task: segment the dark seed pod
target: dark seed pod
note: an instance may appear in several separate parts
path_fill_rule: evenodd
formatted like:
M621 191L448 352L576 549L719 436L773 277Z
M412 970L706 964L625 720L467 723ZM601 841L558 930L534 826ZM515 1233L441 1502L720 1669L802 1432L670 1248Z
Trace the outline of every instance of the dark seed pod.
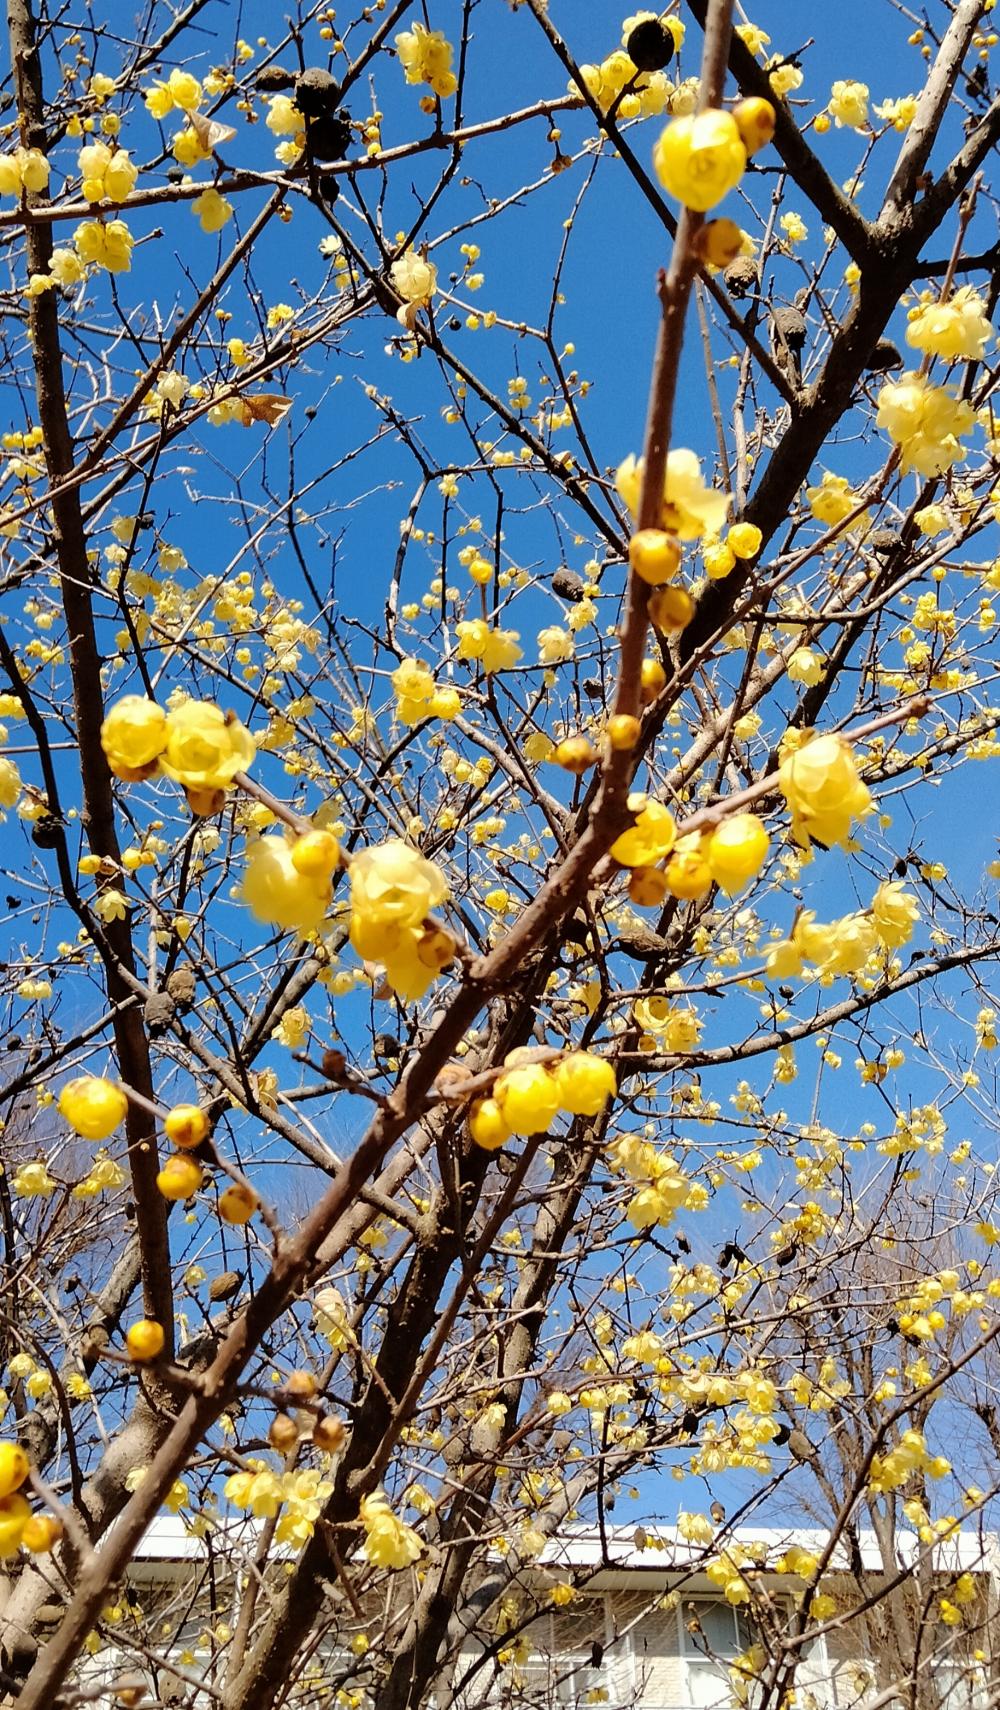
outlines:
M243 1273L238 1271L224 1271L210 1281L208 1291L209 1298L214 1304L227 1301L239 1292L243 1278Z
M675 51L674 38L669 29L657 19L646 19L637 24L630 33L625 44L627 53L639 71L650 72L662 70L669 62Z
M352 133L349 115L342 109L337 112L318 116L307 121L306 136L307 147L312 158L326 160L340 160L344 158L351 142Z
M791 350L800 352L804 347L807 331L806 322L801 312L797 308L789 306L772 310L772 324L776 343L780 341L788 345Z
M878 340L865 366L868 372L877 373L891 370L900 369L904 366L903 358L898 348L891 340L883 338Z
M56 816L47 813L40 816L33 824L31 832L32 840L37 847L43 849L54 849L59 847L61 842L63 833L61 820Z
M296 74L278 65L271 65L260 68L254 80L256 89L265 93L276 93L290 90L296 86Z
M309 67L296 78L294 85L295 104L307 119L333 114L340 97L340 84L329 71L319 67Z
M735 298L742 298L752 293L757 289L759 282L757 266L753 259L747 256L738 256L724 271L724 280L731 295Z
M893 553L900 545L900 536L895 530L888 528L881 528L874 531L868 538L866 543L871 550L881 557L886 557Z
M581 577L574 571L566 567L560 567L553 574L551 584L553 592L566 599L575 603L583 598L586 585Z

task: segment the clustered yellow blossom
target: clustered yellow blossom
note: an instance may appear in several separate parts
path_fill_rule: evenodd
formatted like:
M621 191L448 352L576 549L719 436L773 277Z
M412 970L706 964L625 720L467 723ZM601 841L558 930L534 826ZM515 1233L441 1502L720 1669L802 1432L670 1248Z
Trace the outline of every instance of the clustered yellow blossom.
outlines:
M93 220L82 222L74 231L74 244L79 264L96 266L113 273L130 271L132 249L134 241L128 226L121 219L103 221Z
M779 766L778 783L792 816L792 834L802 846L808 849L811 839L827 847L846 843L853 820L864 817L871 809L870 793L858 775L852 750L847 742L836 733L808 737L798 748L784 754Z
M417 660L404 659L393 673L392 682L397 697L396 716L399 722L407 726L413 726L428 718L438 718L449 721L457 717L461 710L461 701L458 691L452 687L438 688L430 669Z
M944 1477L951 1469L946 1457L930 1455L923 1432L912 1427L901 1432L899 1443L884 1455L876 1455L873 1459L868 1481L870 1490L875 1494L882 1494L906 1484L914 1474L919 1473L935 1478Z
M675 113L683 110L675 101L693 100L693 93L685 87L675 90L661 70L640 72L626 50L629 37L639 24L656 18L658 14L644 11L627 17L624 21L620 47L598 64L587 63L580 66L580 72L589 93L604 113L615 107L616 116L626 120L642 116L659 116L669 106ZM686 32L682 20L668 16L661 21L672 38L674 48L679 51ZM578 85L572 79L568 85L569 94L578 95Z
M680 448L668 453L659 523L660 529L683 540L693 540L718 535L725 524L729 505L729 497L704 486L700 461L694 451ZM619 466L616 473L616 489L634 518L638 517L644 467L644 459L629 455Z
M0 194L19 195L23 192L38 193L45 189L49 181L50 171L48 160L39 149L19 147L11 153L0 154Z
M901 880L881 885L874 897L871 910L855 912L828 923L818 922L813 910L804 910L797 918L790 938L776 942L767 955L767 972L773 979L801 974L804 963L813 963L822 978L852 974L862 970L877 948L896 949L908 942L919 915L916 899L904 889Z
M22 1545L34 1553L48 1552L61 1534L61 1525L47 1516L33 1516L28 1503L20 1489L31 1469L28 1456L20 1445L6 1442L0 1444L0 1558L12 1557Z
M359 1514L366 1533L362 1548L364 1556L372 1565L393 1570L400 1570L415 1563L422 1554L422 1544L416 1532L394 1514L384 1495L378 1492L362 1498Z
M866 126L870 91L868 86L859 80L836 80L832 85L829 111L838 126L861 130Z
M878 397L877 425L885 430L900 450L900 464L904 473L912 469L923 475L939 475L966 456L966 449L961 443L961 435L969 433L976 424L976 412L971 404L957 396L955 389L934 385L923 375L911 371L884 385Z
M101 744L112 773L126 782L141 781L159 772L183 786L193 812L206 814L217 811L222 804L221 794L232 785L237 774L251 764L256 754L254 740L236 717L210 702L184 700L166 712L144 696L126 695L110 709L101 727Z
M962 359L979 360L985 355L987 346L993 342L995 334L980 294L971 286L958 288L944 303L927 295L920 305L910 310L905 341L912 347L924 353L952 360Z
M851 487L847 478L825 470L820 484L806 488L806 497L812 516L827 527L834 526L844 521L860 504L860 497ZM855 518L851 528L852 533L867 526L867 512Z
M145 104L152 117L160 121L176 108L187 113L197 110L203 98L202 85L194 75L176 67L170 74L166 82L157 82L144 93Z
M490 674L514 667L523 656L518 632L490 626L484 619L462 620L454 627L458 643L457 654L458 659L479 661L485 673Z
M414 22L412 28L397 35L394 40L407 83L411 85L427 84L438 98L445 99L454 94L457 88L457 80L452 68L453 47L440 31L431 30L419 22Z
M319 929L332 898L332 876L340 858L339 846L330 833L315 831L294 840L279 832L257 838L249 845L241 895L257 919L285 930L306 934Z
M448 898L448 885L441 870L400 839L391 839L383 844L354 853L350 866L350 942L361 957L383 966L387 982L399 996L410 1002L422 997L437 974L454 958L455 939L428 917Z
M84 199L89 202L108 201L118 203L125 201L133 188L138 176L138 169L130 160L128 150L112 149L101 140L86 145L79 153L78 161Z
M410 248L394 260L390 269L390 276L394 289L406 304L424 307L428 305L437 287L437 267L417 251Z
M638 794L629 797L628 804L636 823L620 835L611 846L610 855L622 865L631 868L630 898L641 906L656 906L668 893L684 900L702 896L714 881L726 895L736 894L763 867L770 841L762 822L750 812L732 814L704 834L688 834L677 844L675 821L663 804ZM658 864L669 856L665 869Z
M626 1217L639 1230L670 1223L675 1212L683 1206L694 1210L705 1201L697 1194L692 1197L694 1186L670 1154L659 1151L652 1143L635 1135L625 1135L611 1145L610 1154L612 1167L640 1186L626 1208Z
M547 1132L560 1110L571 1115L597 1116L616 1091L616 1078L610 1062L592 1052L574 1051L550 1066L532 1060L531 1050L517 1049L509 1055L489 1097L476 1099L469 1114L469 1131L474 1141L488 1151L499 1148L514 1133L525 1135Z

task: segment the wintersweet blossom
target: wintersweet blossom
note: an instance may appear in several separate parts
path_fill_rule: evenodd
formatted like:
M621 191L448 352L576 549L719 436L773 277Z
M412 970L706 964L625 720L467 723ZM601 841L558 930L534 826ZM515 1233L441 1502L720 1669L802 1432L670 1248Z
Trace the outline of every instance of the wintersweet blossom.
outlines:
M653 160L656 174L666 190L687 208L704 213L716 206L739 181L746 169L747 153L733 114L719 109L711 109L696 115L674 118L665 128L654 149Z
M101 221L84 221L74 231L74 243L80 262L85 265L94 265L113 273L130 271L133 237L124 221L116 219Z
M192 212L198 217L203 233L212 234L221 230L233 216L234 211L232 203L213 187L207 187L192 203Z
M391 281L398 295L407 303L422 307L428 305L437 287L437 267L413 248L409 248L392 263L390 270Z
M395 1515L384 1495L377 1493L362 1498L359 1513L366 1535L361 1549L366 1559L375 1566L398 1570L411 1565L419 1559L423 1548L419 1537L415 1531Z
M0 755L0 808L12 808L16 806L23 787L21 777L15 762Z
M892 950L907 944L912 936L914 926L919 917L919 907L915 897L905 891L902 881L892 881L881 884L873 897L872 914L875 931L881 943Z
M395 36L394 42L408 85L427 84L438 97L444 99L454 94L457 88L457 79L451 68L453 52L452 45L440 31L431 30L419 22L415 22L410 29Z
M460 621L454 628L458 642L457 655L458 659L479 660L486 675L515 666L523 656L523 651L518 644L519 634L515 631L491 627L483 618Z
M620 835L611 846L610 855L623 866L644 868L654 866L671 852L676 838L676 825L668 809L661 803L639 794L629 796L628 807L635 817L634 825Z
M167 714L166 745L160 757L160 768L164 774L192 791L209 792L230 787L236 774L252 764L256 752L254 740L236 717L212 703L186 699Z
M167 714L156 703L141 695L127 695L120 698L109 711L101 726L101 744L110 769L121 780L133 782L149 776L156 770L160 756L167 744Z
M659 527L684 541L718 535L725 524L730 501L727 495L716 492L704 485L699 457L691 450L679 448L668 453ZM644 460L630 454L616 470L616 489L635 519L638 516L644 466Z
M0 154L0 194L19 195L23 191L37 194L45 189L49 180L50 170L47 158L39 149L21 147L8 154Z
M703 846L703 858L714 881L726 895L735 895L762 869L769 847L769 838L763 823L752 812L730 815L710 833Z
M202 85L194 75L176 67L170 74L166 82L156 82L151 89L144 92L146 108L155 119L160 120L176 108L186 112L194 111L199 107L203 98Z
M867 123L868 105L870 91L868 85L856 80L836 80L832 85L829 111L838 126L862 130Z
M870 811L871 799L868 789L858 776L853 752L847 742L834 732L809 738L792 752L785 754L779 765L778 782L792 815L792 832L797 841L807 848L813 839L828 847L846 842L853 820L864 816Z
M904 472L914 469L923 476L941 474L967 455L959 436L970 432L976 423L976 412L971 404L958 397L954 389L931 384L923 375L911 371L884 385L878 397L877 425L885 430L900 450L900 464Z
M985 312L985 305L979 293L972 286L962 286L945 302L929 299L910 311L905 342L921 352L949 359L981 359L995 336L994 330Z
M329 872L315 876L299 871L293 859L293 847L281 833L256 839L247 849L247 864L241 888L242 897L257 920L286 929L304 933L315 931L320 926L331 900L332 890Z
M72 1129L83 1138L96 1141L105 1139L119 1127L127 1115L128 1103L125 1093L118 1084L105 1078L84 1075L74 1078L63 1087L58 1102L59 1112Z
M79 153L78 164L82 182L82 195L87 202L109 201L119 203L127 199L138 177L138 167L130 160L128 151L121 149L113 150L101 140L87 144Z

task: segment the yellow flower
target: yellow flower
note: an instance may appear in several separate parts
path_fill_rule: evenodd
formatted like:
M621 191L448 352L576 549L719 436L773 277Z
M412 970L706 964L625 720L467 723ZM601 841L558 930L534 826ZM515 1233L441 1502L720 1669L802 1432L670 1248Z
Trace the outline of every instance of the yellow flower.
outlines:
M404 302L426 307L437 287L437 270L435 265L411 248L393 262L390 269L390 276L394 289Z
M748 522L740 522L733 525L727 533L726 542L737 558L744 560L754 558L760 550L763 538L762 532L758 526Z
M873 897L872 910L874 929L881 943L891 949L899 948L910 940L914 926L920 914L916 899L904 890L902 881L893 881L881 884Z
M167 740L167 715L156 703L140 695L125 695L110 709L101 726L101 744L110 769L117 777L130 782L149 776L155 770Z
M18 1444L5 1442L0 1444L0 1499L6 1499L22 1485L30 1469L30 1462L24 1449Z
M637 815L633 827L621 834L611 846L610 854L614 860L627 867L653 867L671 851L676 838L676 826L671 814L661 803L642 796L631 796L628 807Z
M232 218L234 210L232 204L213 187L208 187L191 203L192 211L198 216L203 232L210 234L217 232Z
M907 371L898 381L885 383L878 398L877 425L885 430L900 450L900 467L905 472L913 468L923 475L940 474L965 457L966 449L960 444L960 436L975 427L976 414L972 404L957 397L953 389L931 385L923 375Z
M972 286L960 287L945 304L931 299L911 311L906 334L906 343L921 352L953 360L962 358L980 360L996 335L985 312L985 305L979 294Z
M560 1109L574 1115L597 1116L603 1109L607 1102L616 1093L616 1077L610 1062L590 1052L575 1051L559 1061L553 1070Z
M27 1501L20 1493L16 1492L0 1499L0 1557L6 1558L15 1554L20 1546L26 1526L31 1517L31 1511Z
M716 206L739 181L746 169L747 155L736 121L730 113L720 110L710 110L700 114L673 119L664 130L654 150L654 167L661 183L681 204L703 213Z
M813 518L827 526L833 526L843 521L859 504L859 496L851 488L847 478L825 470L820 485L807 488L806 496ZM859 527L862 519L858 518L854 526Z
M0 194L19 195L23 189L34 194L45 189L49 179L49 164L44 154L38 149L17 148L12 154L0 154Z
M694 451L679 448L668 453L660 521L661 528L685 541L717 535L725 524L729 503L729 497L703 485L700 462ZM633 516L637 518L643 473L644 461L631 455L625 459L616 472L616 488Z
M189 700L174 708L167 715L166 746L160 758L160 766L165 775L188 788L198 791L212 791L230 787L237 772L246 769L253 761L256 752L253 739L234 715L225 713L213 703Z
M792 815L792 832L798 842L807 847L811 838L828 847L846 842L852 821L867 814L871 804L870 792L858 777L853 752L840 735L831 733L813 737L780 761L778 782Z
M351 898L350 940L359 955L377 961L396 948L400 930L421 928L428 915L448 897L448 886L440 870L401 839L391 839L381 845L359 851L353 856L349 871Z
M20 1197L48 1197L54 1190L57 1184L49 1174L46 1163L42 1159L34 1162L22 1164L15 1173L11 1183L14 1193Z
M911 94L897 99L888 99L880 104L875 104L874 112L885 122L892 125L894 129L900 132L906 130L913 121L917 110L917 98Z
M156 1178L158 1190L164 1198L170 1201L181 1201L190 1198L203 1185L203 1169L192 1159L179 1153L167 1158Z
M713 879L727 895L736 894L759 872L766 858L769 845L768 835L761 821L751 813L740 813L726 819L709 835L704 848L703 855Z
M503 1117L511 1132L528 1135L547 1131L558 1112L560 1100L557 1082L544 1066L536 1063L515 1064L502 1073L495 1084L494 1095Z
M468 1118L469 1132L474 1142L486 1150L497 1150L510 1136L511 1132L499 1103L494 1098L481 1098L472 1103Z
M118 1084L104 1078L81 1075L65 1084L58 1100L59 1112L75 1132L85 1139L97 1141L105 1139L116 1130L125 1119L129 1107L126 1095Z
M407 1567L418 1560L422 1552L421 1542L416 1532L395 1515L383 1495L373 1494L362 1499L359 1512L366 1534L362 1549L367 1560L376 1566L397 1570Z
M161 1325L155 1321L143 1319L131 1325L126 1335L126 1344L130 1357L137 1363L145 1363L157 1358L165 1344L165 1334Z
M408 85L426 84L443 100L456 92L457 80L451 69L453 48L441 32L430 30L418 21L410 29L395 36L395 45Z
M314 931L320 926L331 900L332 891L329 873L313 875L299 871L293 859L293 848L281 833L256 839L248 848L246 868L240 894L257 920L286 929L303 933Z
M79 261L85 265L96 265L110 272L129 272L131 264L131 253L134 241L132 235L124 221L118 219L107 221L85 221L76 228L74 234L74 243Z
M811 686L820 682L824 674L823 660L809 647L799 647L794 650L789 659L787 669L789 680Z
M87 144L79 153L78 164L82 180L83 198L91 203L106 200L116 203L124 202L133 188L138 176L138 168L131 162L128 151L120 149L112 150L105 142L98 141Z
M21 779L16 763L0 755L0 807L7 808L14 808L18 801L23 787Z
M457 657L462 660L479 659L487 675L516 665L523 655L523 651L517 644L519 637L517 632L491 627L483 618L459 621L455 632L458 640Z
M681 552L677 540L665 531L657 529L645 529L637 532L630 539L628 551L630 565L637 576L651 586L659 586L667 582L676 574L681 562Z
M869 87L862 82L848 79L835 81L832 86L829 110L838 126L862 130L867 122Z

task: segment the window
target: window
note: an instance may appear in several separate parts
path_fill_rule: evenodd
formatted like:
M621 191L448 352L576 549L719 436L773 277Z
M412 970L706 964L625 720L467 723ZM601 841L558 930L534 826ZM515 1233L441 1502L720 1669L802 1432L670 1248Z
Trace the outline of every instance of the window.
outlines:
M746 1651L753 1641L750 1621L744 1612L723 1601L683 1598L679 1608L688 1688L688 1703L697 1710L730 1710L733 1697L729 1669L731 1662Z

